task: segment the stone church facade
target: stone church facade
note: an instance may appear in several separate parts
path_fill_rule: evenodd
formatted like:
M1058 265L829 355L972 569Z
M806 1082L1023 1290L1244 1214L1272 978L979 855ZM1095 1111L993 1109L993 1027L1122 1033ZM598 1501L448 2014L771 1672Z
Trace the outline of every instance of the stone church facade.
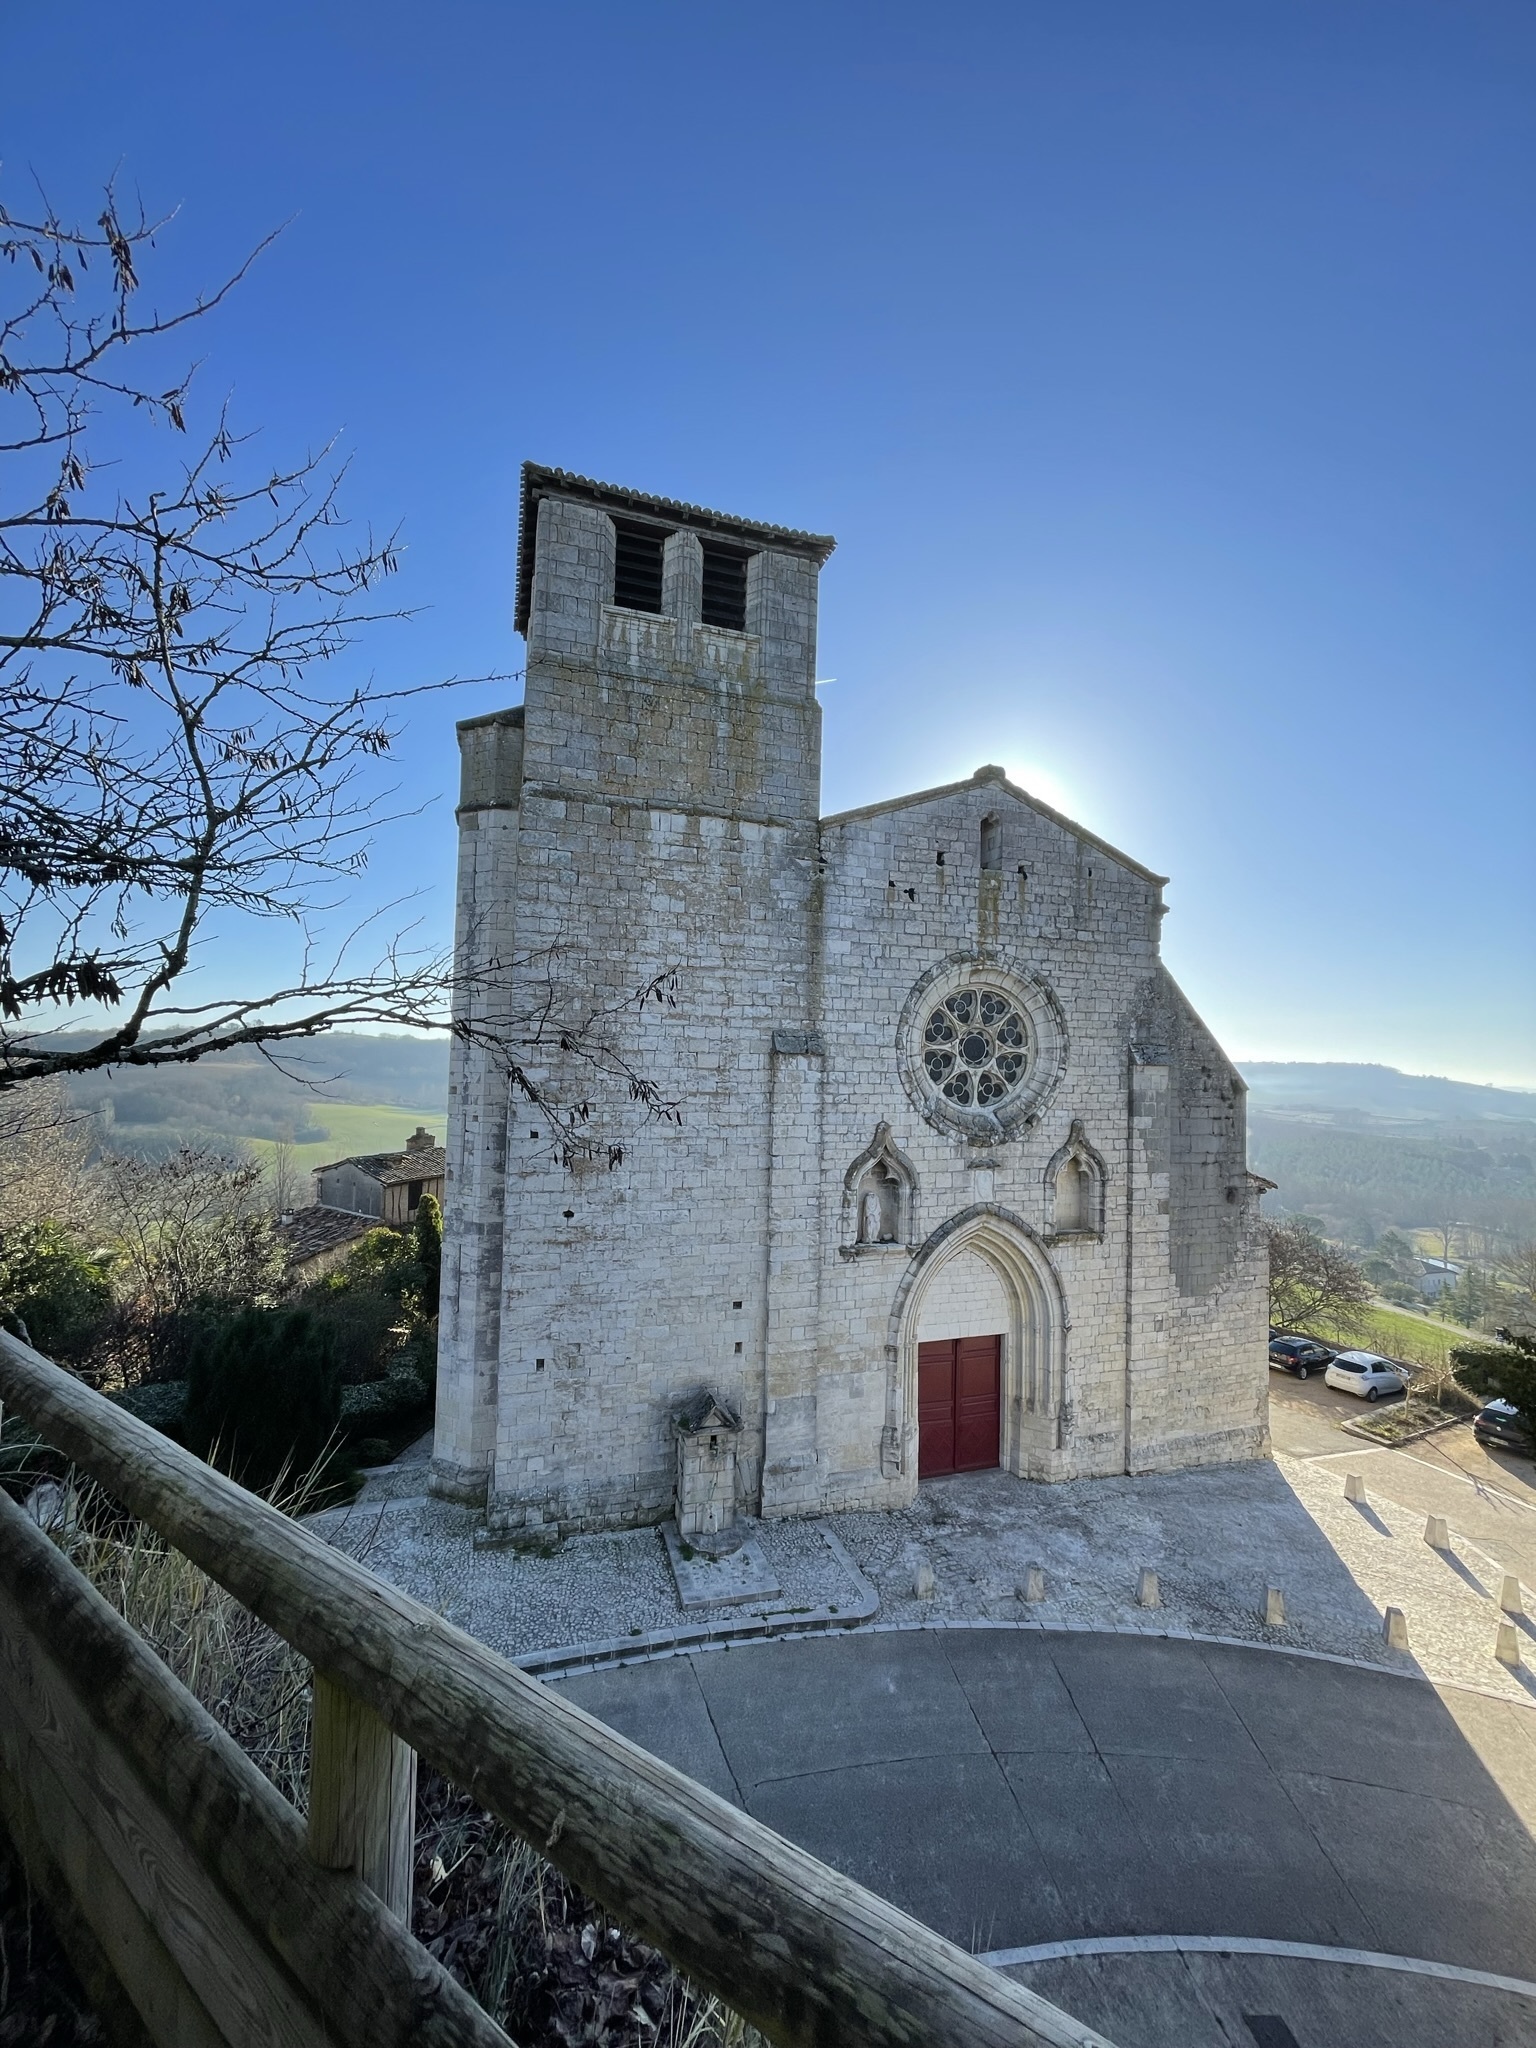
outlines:
M734 1485L741 1510L771 1516L900 1506L929 1474L997 1466L1030 1482L1169 1469L1267 1454L1266 1268L1240 1079L1160 962L1163 880L984 767L967 780L822 819L815 672L817 581L831 542L529 466L524 471L517 624L528 642L524 706L461 725L459 1001L472 1033L454 1049L434 1490L486 1504L493 1532L596 1528L662 1519L672 1508L678 1417L706 1396L739 1423ZM679 1109L675 1122L593 1108L597 1156L564 1163L491 1041L542 1005L578 1020L602 1009L610 1042ZM675 970L677 1001L634 1005L633 992ZM553 1054L545 1085L603 1092Z

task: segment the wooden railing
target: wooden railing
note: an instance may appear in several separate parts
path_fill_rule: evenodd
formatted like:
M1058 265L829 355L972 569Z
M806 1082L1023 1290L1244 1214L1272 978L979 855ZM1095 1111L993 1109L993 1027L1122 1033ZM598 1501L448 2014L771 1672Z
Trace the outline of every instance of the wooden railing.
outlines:
M0 1401L296 1648L315 1668L309 1827L39 1528L0 1495L0 1805L13 1836L49 1878L89 1964L121 1985L156 2048L335 2042L506 2048L506 2036L407 1933L416 1754L510 1825L571 1880L780 2045L1109 2048L1102 2038L640 1749L20 1343L0 1332Z

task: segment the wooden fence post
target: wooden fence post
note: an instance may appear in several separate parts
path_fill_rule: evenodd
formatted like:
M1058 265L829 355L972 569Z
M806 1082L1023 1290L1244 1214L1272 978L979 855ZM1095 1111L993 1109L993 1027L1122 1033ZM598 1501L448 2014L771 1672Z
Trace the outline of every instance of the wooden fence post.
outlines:
M351 1870L408 1926L411 1917L417 1755L376 1713L317 1670L314 1674L309 1795L308 1846L312 1858L324 1868Z

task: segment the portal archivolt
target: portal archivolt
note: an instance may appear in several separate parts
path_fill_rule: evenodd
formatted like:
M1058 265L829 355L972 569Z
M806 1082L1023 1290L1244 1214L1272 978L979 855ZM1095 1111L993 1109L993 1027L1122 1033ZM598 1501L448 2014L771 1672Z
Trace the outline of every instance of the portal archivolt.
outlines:
M920 1328L926 1339L945 1333L925 1327L924 1310L955 1258L980 1257L998 1279L1003 1303L1001 1465L1021 1477L1042 1469L1060 1445L1066 1328L1065 1306L1059 1279L1042 1245L1022 1219L994 1205L981 1205L951 1220L928 1240L903 1279L892 1307L887 1346L889 1381L887 1392L886 1466L916 1472L917 1358Z

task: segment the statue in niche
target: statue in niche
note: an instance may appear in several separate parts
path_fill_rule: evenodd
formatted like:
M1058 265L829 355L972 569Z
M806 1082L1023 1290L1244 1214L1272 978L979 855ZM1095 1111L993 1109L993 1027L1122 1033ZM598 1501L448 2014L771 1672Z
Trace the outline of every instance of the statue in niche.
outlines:
M876 1163L866 1181L859 1202L858 1242L865 1244L894 1243L898 1241L899 1201L900 1191L898 1182L883 1164Z

